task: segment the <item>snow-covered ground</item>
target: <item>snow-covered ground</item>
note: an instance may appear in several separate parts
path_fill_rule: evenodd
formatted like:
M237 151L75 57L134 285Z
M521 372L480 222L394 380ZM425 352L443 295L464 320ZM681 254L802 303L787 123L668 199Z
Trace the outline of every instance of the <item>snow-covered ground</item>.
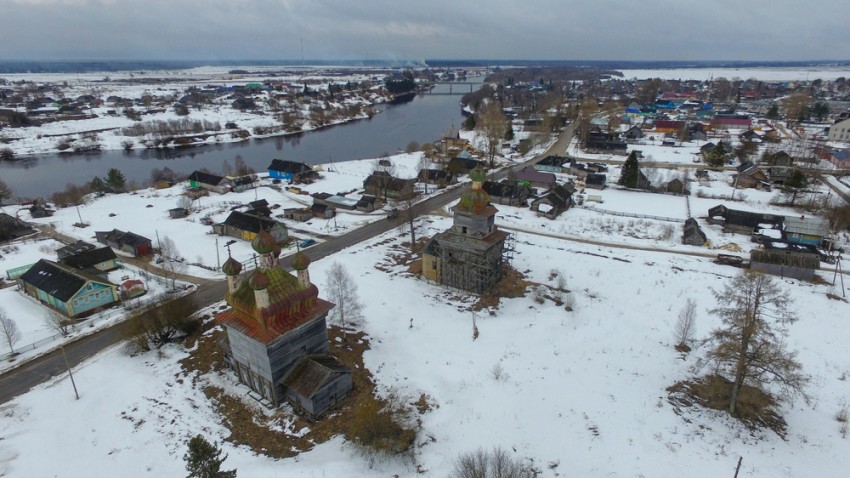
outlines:
M172 105L192 88L227 87L263 82L269 80L292 85L293 91L308 83L311 89L326 91L329 84L357 83L368 80L373 76L369 69L344 75L323 74L325 70L297 71L281 67L274 68L250 67L252 74L229 74L229 67L204 67L182 70L139 72L89 73L70 75L66 73L28 73L2 74L1 78L13 85L24 81L44 86L53 99L67 98L74 99L82 95L91 95L103 102L113 95L135 101L147 95L157 98L173 98L161 105L145 106L136 105L132 108L143 114L140 121L135 121L124 115L125 107L106 103L100 106L82 108L82 113L95 116L83 119L64 119L35 126L3 130L4 146L10 148L17 156L58 152L60 144L71 140L71 147L95 141L103 150L121 150L129 140L132 149L144 149L149 142L150 147L163 138L180 135L149 133L141 136L124 132L121 128L173 121L201 121L217 125L219 129L206 129L203 139L197 134L192 134L194 145L224 143L244 141L247 137L240 130L250 133L248 137L263 138L284 132L262 133L254 128L280 128L282 123L274 117L282 107L267 108L267 103L258 104L256 110L241 110L230 106L233 99L229 93L217 96L212 103L199 108L191 105L186 116L178 115ZM359 92L354 96L323 104L322 109L344 111L348 107L367 108L388 99L377 92L369 90ZM309 131L318 127L366 117L367 113L362 109L352 116L346 113L324 125L314 124L310 115L311 107L307 102L297 106L300 116L297 131ZM235 123L237 129L225 129L226 123ZM59 109L48 105L47 110ZM284 101L283 107L292 108Z
M839 67L820 66L807 68L803 67L779 67L775 68L763 67L754 68L750 67L734 68L682 68L660 69L621 69L624 79L643 79L658 78L666 80L686 80L690 79L704 81L714 78L724 77L728 79L739 78L743 80L754 78L767 82L804 81L811 81L816 79L831 80L847 76L847 69Z
M673 349L673 326L686 298L698 302L697 334L704 337L719 321L706 311L714 305L711 288L721 287L736 270L700 258L578 244L529 233L518 233L513 265L532 281L553 285L552 272L564 275L575 305L570 313L548 301L540 305L530 297L502 300L498 309L477 314L478 339L472 340L472 315L463 296L405 274L405 267L388 265L387 251L404 240L396 230L311 265L313 281L321 284L331 263L338 260L356 275L366 315L360 326L372 340L364 359L382 391L391 387L413 400L425 393L436 405L424 414L415 458L425 476L446 477L457 454L480 447L501 446L516 457L534 461L542 476L681 476L682 470L698 468L700 476L726 476L743 456L742 477L840 476L850 463L835 415L850 392L848 381L846 303L827 299L825 292L837 292L832 286L780 281L802 319L791 328L788 342L814 380L808 390L813 399L809 406L799 400L781 407L790 429L786 441L769 431L754 434L720 412L692 409L679 417L667 401L665 388L692 374L701 348L684 357ZM227 468L237 468L240 477L285 476L413 476L413 465L392 461L372 465L339 437L291 459L271 460L224 441L229 434L199 387L212 382L244 398L244 390L229 373L182 380L177 360L189 353L177 347L129 358L116 346L74 371L82 399L75 401L67 378L58 378L3 406L0 420L0 474L11 477L73 475L83 468L91 476L174 476L182 474L186 439L198 432L223 444ZM450 218L428 217L429 234L447 228ZM44 460L45 447L53 451L50 460Z

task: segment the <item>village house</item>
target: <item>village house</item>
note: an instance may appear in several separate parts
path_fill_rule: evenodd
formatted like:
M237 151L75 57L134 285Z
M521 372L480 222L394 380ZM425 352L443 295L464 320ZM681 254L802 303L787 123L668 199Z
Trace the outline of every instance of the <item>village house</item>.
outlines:
M556 183L556 178L553 173L545 172L541 172L529 167L526 167L512 175L512 178L520 184L526 184L538 188L548 189Z
M810 217L802 216L789 216L785 217L783 231L783 239L790 244L809 245L819 247L822 245L824 239L828 237L830 230L829 222L827 219L818 217Z
M416 178L408 179L397 178L384 171L376 171L364 180L363 185L364 193L384 199L404 200L413 199L416 195L415 185L417 181Z
M549 155L537 162L534 166L535 169L543 172L560 173L564 172L564 164L568 162L568 158L561 156Z
M304 222L308 221L314 217L313 212L311 208L307 207L308 208L287 208L283 210L283 217L287 219L300 222Z
M5 213L0 213L0 241L12 240L35 233L35 229L25 222Z
M777 229L781 229L785 219L784 216L778 215L736 210L727 208L723 205L719 205L708 209L708 222L715 224L722 224L724 232L733 232L750 236L756 231L764 228Z
M498 204L519 207L525 206L527 200L533 193L531 189L528 185L505 181L501 182L485 181L482 184L482 188L490 197L491 202Z
M215 192L219 194L224 194L231 190L232 182L224 177L198 170L196 170L188 176L189 186L192 189L201 189L206 191Z
M65 256L58 260L61 263L79 270L99 275L119 268L120 266L118 259L114 251L109 247L102 247L100 248L82 251L75 254Z
M267 168L270 178L284 180L293 183L308 183L313 181L318 177L318 173L309 166L304 163L278 159L273 159L271 163Z
M303 251L298 252L292 264L297 276L285 271L278 262L279 249L273 236L262 231L252 242L252 247L259 257L258 268L243 274L241 264L230 256L221 268L228 278L225 299L230 308L216 315L216 320L225 327L227 335L225 357L241 383L245 384L259 398L277 406L287 400L298 411L311 419L318 418L344 398L351 390L353 385L351 373L330 354L326 317L335 305L318 297L318 288L311 283L308 269L311 262Z
M574 191L574 187L570 184L562 185L556 184L540 197L532 201L530 210L537 212L537 216L542 216L550 219L554 219L571 207L573 203L572 198Z
M48 307L61 313L70 318L76 318L84 316L111 305L119 301L117 286L104 279L42 258L17 279L22 291Z
M451 158L446 165L446 170L454 175L467 174L476 169L483 168L484 164L480 161L475 159L467 152L462 152L464 153Z
M268 231L275 239L279 243L285 242L288 238L288 231L283 224L270 218L238 211L232 211L224 222L212 225L212 230L215 234L233 237L244 240L252 240L262 231Z
M151 240L143 236L130 232L126 232L115 229L111 231L95 231L96 241L100 243L131 255L135 257L144 256L152 253L153 249Z
M471 174L473 182L471 189L464 192L459 202L453 209L454 218L453 225L449 230L435 234L426 244L422 253L422 273L425 278L439 284L464 290L477 294L485 293L493 287L502 277L508 233L498 230L494 223L497 210L490 202L489 195L483 190L482 185L485 174L478 169Z
M436 169L421 169L418 173L417 178L419 182L440 187L444 187L457 182L455 175L446 170Z

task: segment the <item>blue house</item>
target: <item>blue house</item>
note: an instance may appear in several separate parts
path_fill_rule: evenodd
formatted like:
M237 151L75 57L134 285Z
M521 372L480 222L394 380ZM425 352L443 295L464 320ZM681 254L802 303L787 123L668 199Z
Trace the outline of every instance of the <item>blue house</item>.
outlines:
M18 279L23 291L49 307L60 312L70 318L75 318L92 313L98 309L109 306L119 301L117 286L102 278L45 259L41 259Z
M317 173L310 167L303 163L277 159L273 159L268 168L269 178L285 180L289 182L293 182L298 180L303 181L311 180Z

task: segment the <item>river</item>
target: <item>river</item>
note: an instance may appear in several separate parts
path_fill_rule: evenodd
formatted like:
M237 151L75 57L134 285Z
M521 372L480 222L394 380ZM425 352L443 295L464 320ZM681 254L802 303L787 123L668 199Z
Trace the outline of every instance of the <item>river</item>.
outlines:
M395 105L382 104L375 107L382 111L369 119L359 120L311 132L263 139L252 139L244 142L201 146L175 150L109 151L88 155L74 155L54 154L38 155L12 162L0 162L0 178L13 189L14 197L31 198L46 197L65 188L67 184L84 184L96 176L103 177L108 169L117 168L122 171L128 181L143 182L149 179L152 169L167 166L179 174L186 174L203 167L220 172L226 159L232 164L237 155L243 156L249 166L260 172L265 172L272 159L278 158L314 164L380 157L385 152L391 154L403 149L412 141L422 144L439 139L445 131L453 125L458 128L463 121L458 95L420 95L407 103ZM434 92L448 92L448 86L439 85Z

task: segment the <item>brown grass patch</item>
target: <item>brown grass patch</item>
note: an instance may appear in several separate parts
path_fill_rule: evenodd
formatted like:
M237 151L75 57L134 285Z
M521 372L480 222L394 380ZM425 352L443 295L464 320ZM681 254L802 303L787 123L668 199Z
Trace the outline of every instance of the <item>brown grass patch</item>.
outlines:
M525 279L526 275L510 266L505 266L505 270L502 278L489 292L481 295L476 303L472 305L471 309L476 311L488 308L496 309L499 305L500 298L515 298L524 297L527 293L531 283Z
M681 407L690 407L696 405L716 410L727 411L730 403L732 388L732 382L718 375L709 375L698 379L679 382L668 388L668 401L674 406L677 413L682 414ZM787 425L783 418L776 412L777 406L776 400L769 394L757 388L745 384L740 391L736 411L735 417L753 431L764 428L768 428L784 439L787 432Z
M222 422L231 433L227 440L237 445L246 445L254 452L274 458L292 457L340 434L348 436L350 423L354 420L356 411L360 408L384 407L388 402L374 398L375 386L371 373L363 364L363 353L369 349L369 341L363 332L344 332L338 327L332 325L329 329L330 353L351 370L354 388L351 394L323 418L314 422L303 418L289 411L288 407L269 409L259 402L253 403L249 396L234 396L217 387L207 386L203 391L218 413ZM234 373L226 367L223 355L218 343L225 337L225 331L218 329L211 333L197 336L192 342L198 345L181 364L187 375L198 372L195 376L195 383L199 375L210 373ZM286 431L297 432L306 428L310 430L302 435Z

